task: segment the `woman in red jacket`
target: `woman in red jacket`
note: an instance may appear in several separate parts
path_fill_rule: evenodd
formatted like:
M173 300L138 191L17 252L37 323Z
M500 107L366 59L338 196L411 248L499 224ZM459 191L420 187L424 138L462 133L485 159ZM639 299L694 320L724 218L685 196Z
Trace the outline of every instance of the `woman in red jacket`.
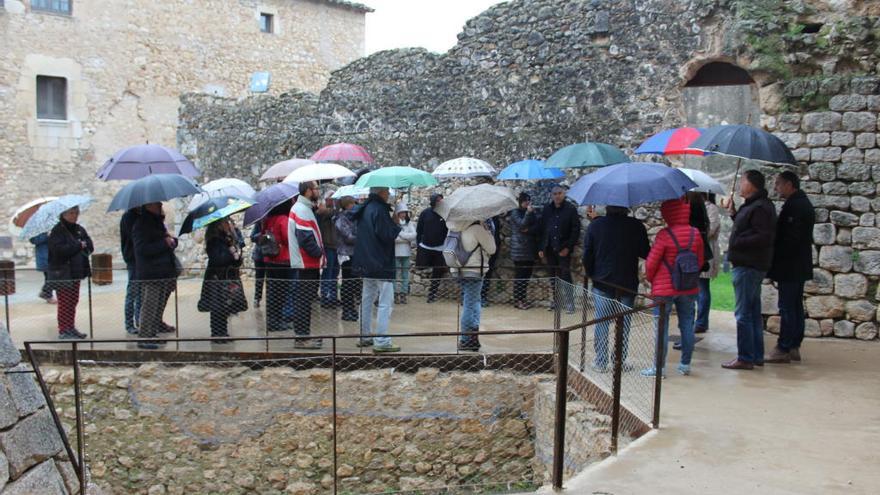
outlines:
M293 201L287 201L272 209L263 221L262 233L271 233L278 245L278 255L271 257L265 255L263 260L266 268L266 327L269 332L292 330L289 313L291 306L294 273L290 264L290 256L288 242L288 217Z
M698 280L704 257L702 239L699 231L689 225L690 207L685 201L678 199L664 202L661 207L661 213L668 227L656 235L655 241L646 261L646 277L651 286L652 295L656 300L665 302L667 321L674 304L676 310L682 345L681 358L678 370L681 375L689 375L691 358L695 342L694 328L696 299L699 292ZM660 362L665 363L669 335L667 330L664 334L663 356ZM657 370L653 368L647 368L640 373L645 376L656 376ZM660 308L656 307L654 315L660 316Z

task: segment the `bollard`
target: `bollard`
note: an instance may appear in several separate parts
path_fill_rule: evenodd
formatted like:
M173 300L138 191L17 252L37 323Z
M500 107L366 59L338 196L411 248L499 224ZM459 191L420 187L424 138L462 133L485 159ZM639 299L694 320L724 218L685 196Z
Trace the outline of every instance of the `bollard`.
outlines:
M112 254L92 254L91 258L92 270L92 280L94 284L100 286L109 285L113 283Z
M15 293L15 269L14 262L9 260L2 260L0 263L0 292L4 297L6 328L7 332L11 332L10 322L9 301L9 296Z

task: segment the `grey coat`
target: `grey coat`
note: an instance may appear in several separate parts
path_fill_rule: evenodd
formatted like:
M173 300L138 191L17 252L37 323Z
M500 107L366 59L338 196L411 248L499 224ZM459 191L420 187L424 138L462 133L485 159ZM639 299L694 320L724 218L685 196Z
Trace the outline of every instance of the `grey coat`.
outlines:
M515 209L508 214L508 221L511 229L510 252L511 259L516 262L532 262L536 260L537 256L537 218L534 212L528 212L524 209Z
M355 246L357 230L356 224L353 218L353 210L350 210L341 212L337 215L334 223L335 229L337 254L340 256L346 256L350 258L353 256Z

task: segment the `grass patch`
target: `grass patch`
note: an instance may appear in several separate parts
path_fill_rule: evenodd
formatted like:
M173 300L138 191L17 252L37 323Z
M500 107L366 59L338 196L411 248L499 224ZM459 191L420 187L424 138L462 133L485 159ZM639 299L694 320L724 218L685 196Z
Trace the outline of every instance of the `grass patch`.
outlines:
M712 298L711 310L733 311L735 306L734 297L734 291L732 281L732 273L728 273L720 272L718 276L710 282L710 287Z

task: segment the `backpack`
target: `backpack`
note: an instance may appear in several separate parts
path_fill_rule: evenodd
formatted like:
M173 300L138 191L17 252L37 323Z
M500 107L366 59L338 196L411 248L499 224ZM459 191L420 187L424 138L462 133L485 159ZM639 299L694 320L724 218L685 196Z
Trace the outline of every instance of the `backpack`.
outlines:
M449 231L443 243L442 252L447 266L454 268L462 268L468 261L473 253L480 247L479 245L473 250L469 251L464 249L462 241L462 232L453 231Z
M261 253L264 257L274 258L280 254L280 245L272 232L266 232L259 235L257 239L257 245L259 246Z
M691 250L694 239L694 229L690 228L690 238L686 248L682 248L672 231L671 228L666 228L677 249L677 252L673 264L670 265L664 257L663 262L669 271L671 276L673 288L677 291L689 291L697 288L698 286L701 269L697 254Z

